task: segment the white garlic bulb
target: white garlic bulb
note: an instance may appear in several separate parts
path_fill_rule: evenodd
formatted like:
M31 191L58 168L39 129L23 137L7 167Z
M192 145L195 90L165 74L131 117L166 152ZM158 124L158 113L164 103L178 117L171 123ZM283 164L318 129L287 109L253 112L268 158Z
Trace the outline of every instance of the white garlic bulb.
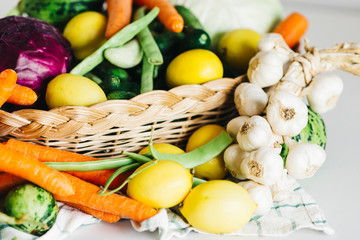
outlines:
M246 82L242 82L244 83L239 84L235 90L234 94L234 98L235 106L238 111L239 115L246 116L250 116L257 115L261 114L264 110L266 106L268 101L268 97L264 90L255 84Z
M257 207L253 215L266 215L270 210L273 204L272 193L269 187L269 186L254 182L254 181L250 180L248 181L244 181L237 183L247 190L250 195L251 199L257 204Z
M334 74L328 74L324 75L321 75L313 79L308 88L306 89L310 92L306 95L310 108L318 113L324 113L334 108L343 90L343 83L342 79L338 76Z
M324 149L318 145L313 143L300 142L296 142L289 146L289 151L286 160L286 168L289 174L293 177L297 179L302 179L312 177L323 164L326 158L326 154Z
M241 150L249 152L257 149L263 146L268 146L273 133L269 124L267 120L261 116L255 115L246 120L240 128L237 134L237 141Z
M231 175L236 178L242 180L246 179L243 175L241 171L240 166L242 161L249 153L243 151L239 148L238 144L233 144L226 148L224 152L223 158L225 163L225 166L228 170Z
M264 147L249 153L242 161L240 166L242 174L247 178L259 183L267 185L272 185L281 178L283 170L283 160L279 154L272 148L268 147Z
M273 85L279 82L282 77L284 73L283 68L283 61L279 55L275 51L271 50L269 51L260 51L250 60L248 69L247 76L250 82L255 84L261 88L268 87Z
M266 109L266 117L271 126L271 127L275 134L286 136L294 136L300 133L301 130L307 125L308 119L308 109L305 103L301 99L290 93L283 91L276 91L270 96L268 105Z
M227 133L232 137L235 142L237 142L236 137L238 132L240 128L245 122L245 121L249 119L249 117L247 116L239 116L230 120L227 125L226 128Z
M291 58L294 58L292 57L296 55L299 53L294 52L287 44L281 35L277 33L266 33L265 35L264 33L258 43L257 47L259 51L268 51L272 50L276 52L281 58L283 63L283 69L285 70L288 66L290 62Z

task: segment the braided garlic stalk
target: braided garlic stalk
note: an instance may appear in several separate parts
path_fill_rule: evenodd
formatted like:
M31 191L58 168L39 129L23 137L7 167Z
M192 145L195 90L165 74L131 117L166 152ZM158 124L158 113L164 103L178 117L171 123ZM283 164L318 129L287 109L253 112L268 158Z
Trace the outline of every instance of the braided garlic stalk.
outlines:
M296 142L290 138L296 136L308 124L308 107L302 98L306 97L310 107L313 111L320 113L326 112L334 107L343 89L343 82L338 76L331 74L324 75L323 73L340 69L360 76L360 43L344 43L320 51L315 47L310 47L309 42L305 38L304 47L305 53L301 54L290 49L279 34L270 33L263 35L258 45L259 52L251 59L247 74L249 81L240 84L235 91L235 105L241 117L230 121L227 129L237 141L238 146L229 148L224 158L226 166L230 169L234 176L241 176L265 185L276 186L272 188L279 192L279 187L284 179L284 175L288 174L298 179L312 177L325 161L325 150L316 144ZM279 145L284 142L289 147L289 151L285 169L276 167L284 163L279 154ZM254 121L254 116L260 116L267 121ZM272 131L272 138L268 132L270 127ZM236 161L230 158L236 155ZM247 149L243 146L253 146ZM238 154L242 152L247 152L247 154Z

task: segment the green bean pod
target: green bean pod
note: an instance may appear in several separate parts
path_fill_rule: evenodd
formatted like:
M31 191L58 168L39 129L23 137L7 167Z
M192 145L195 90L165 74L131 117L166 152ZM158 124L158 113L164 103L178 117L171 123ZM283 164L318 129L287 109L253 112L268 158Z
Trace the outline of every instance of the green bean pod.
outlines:
M150 12L143 17L133 22L126 26L114 35L95 51L83 60L70 71L71 74L83 75L90 71L104 60L104 56L103 54L106 49L120 46L124 44L134 38L137 34L151 23L155 19L159 12L159 7L154 7Z
M228 146L233 142L232 137L224 131L211 140L205 144L189 152L181 154L174 154L162 153L156 150L150 140L149 148L152 155L156 160L165 159L174 161L182 164L185 168L190 169L203 164L209 161L220 154Z

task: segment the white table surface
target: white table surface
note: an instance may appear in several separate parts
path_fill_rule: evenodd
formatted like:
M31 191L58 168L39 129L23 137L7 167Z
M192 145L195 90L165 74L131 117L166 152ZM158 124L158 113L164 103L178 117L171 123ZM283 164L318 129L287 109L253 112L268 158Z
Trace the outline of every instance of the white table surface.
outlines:
M303 188L317 201L324 213L330 225L335 231L335 235L329 235L312 230L300 230L280 239L301 240L305 239L310 240L315 239L319 240L350 239L360 239L357 231L359 227L360 201L360 192L359 188L360 180L360 158L357 150L360 146L358 138L360 134L360 77L355 76L344 72L336 71L344 80L344 91L335 109L322 115L327 127L328 142L326 150L327 158L325 163L315 176L310 179L299 181ZM320 2L303 0L283 0L285 15L294 11L302 12L309 20L310 26L306 35L312 46L318 46L320 50L343 42L360 42L360 8L356 1L332 1L328 7L322 5L325 1ZM90 240L105 239L109 240L118 239L157 239L158 233L138 233L133 230L129 221L121 221L115 224L108 224L102 223L81 228L71 235L67 240L79 240L85 239ZM226 240L239 239L245 239L240 237L223 237L194 234L187 235L186 239L206 239L213 240L222 239ZM16 4L16 0L8 1L0 0L0 16L4 16L6 12ZM266 237L258 238L254 237L253 240L258 239L266 240L279 239L278 237Z

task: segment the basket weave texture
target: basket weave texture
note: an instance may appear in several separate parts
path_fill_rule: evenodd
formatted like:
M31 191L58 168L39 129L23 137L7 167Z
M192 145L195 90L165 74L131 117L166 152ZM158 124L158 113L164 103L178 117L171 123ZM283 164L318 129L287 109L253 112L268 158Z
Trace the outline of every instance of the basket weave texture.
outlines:
M89 107L77 106L67 106L55 108L50 110L23 109L9 113L0 109L0 140L4 141L11 137L61 149L80 153L100 158L109 158L121 156L122 151L137 151L148 144L151 133L151 127L154 127L153 141L171 143L182 147L186 140L193 131L202 125L211 123L224 125L237 114L233 101L233 93L237 85L243 80L244 76L234 78L224 78L215 80L199 85L185 85L173 88L168 91L162 90L150 91L139 95L129 100L111 100L99 103Z

